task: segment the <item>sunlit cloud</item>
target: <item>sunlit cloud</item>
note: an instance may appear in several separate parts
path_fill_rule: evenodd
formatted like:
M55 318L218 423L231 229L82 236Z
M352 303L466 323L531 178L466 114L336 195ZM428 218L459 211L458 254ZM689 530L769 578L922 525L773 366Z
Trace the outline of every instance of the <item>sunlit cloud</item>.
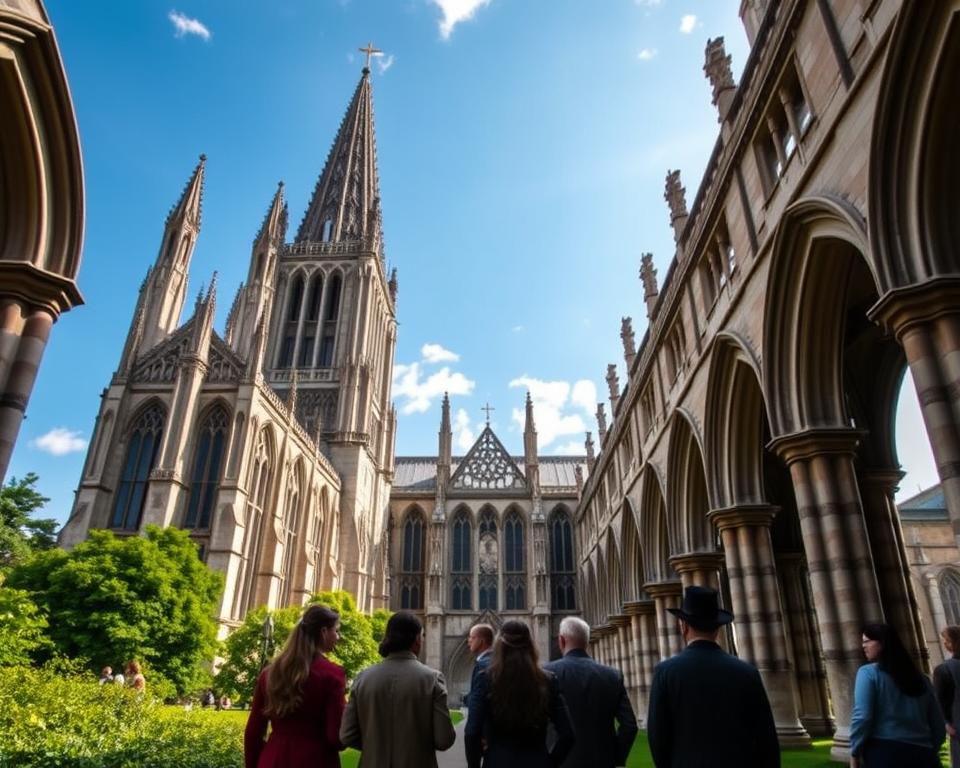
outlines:
M446 366L424 378L419 362L415 363L408 365L399 364L394 367L394 393L395 397L407 399L400 408L402 414L423 413L430 409L434 400L446 392L452 395L468 395L472 393L476 383L459 372L452 371Z
M459 355L445 348L439 344L431 343L427 343L422 346L421 350L422 360L428 363L455 362L460 360Z
M679 31L684 34L691 34L697 23L697 16L693 14L686 14L681 19Z
M637 56L638 60L643 61L648 61L653 59L658 53L657 49L643 48L638 52Z
M476 435L473 428L469 414L465 409L461 408L456 411L453 419L452 428L454 444L460 451L465 452L471 448L476 440Z
M389 55L377 57L375 60L379 73L383 74L389 70L393 65L395 61L395 56L391 54Z
M443 16L439 24L440 35L445 40L450 38L454 28L458 23L469 20L474 16L477 10L489 4L492 0L429 0L442 10Z
M512 380L508 385L512 388L523 388L530 392L534 410L534 416L540 449L548 446L560 437L577 434L581 435L587 430L584 415L589 417L596 408L596 389L594 384L587 380L579 380L572 385L566 381L546 381L523 375ZM525 422L525 408L514 408L511 415L514 422L522 428Z
M183 37L187 35L194 35L199 37L206 41L210 40L212 34L206 26L196 18L191 18L175 10L171 10L168 14L168 18L175 27L175 37Z
M30 441L30 447L50 454L54 456L61 456L85 450L88 443L86 439L82 437L81 432L72 430L62 427L57 427Z

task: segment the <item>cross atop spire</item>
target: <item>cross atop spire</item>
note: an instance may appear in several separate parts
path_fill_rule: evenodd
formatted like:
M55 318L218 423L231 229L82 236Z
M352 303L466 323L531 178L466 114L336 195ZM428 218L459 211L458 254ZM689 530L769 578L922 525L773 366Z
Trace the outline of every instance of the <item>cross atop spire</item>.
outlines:
M374 56L383 56L383 51L372 46L372 43L368 42L367 46L363 48L359 48L358 50L366 54L366 61L364 71L369 71L370 67L371 59Z
M486 423L488 427L490 423L490 412L496 409L488 404L480 409L486 412Z

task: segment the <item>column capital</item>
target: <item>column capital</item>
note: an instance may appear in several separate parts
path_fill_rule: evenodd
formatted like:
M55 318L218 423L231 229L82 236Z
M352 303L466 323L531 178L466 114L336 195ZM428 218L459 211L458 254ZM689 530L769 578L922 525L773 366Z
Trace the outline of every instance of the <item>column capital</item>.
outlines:
M590 636L592 641L594 639L600 639L614 633L615 629L610 623L604 623L591 628Z
M850 427L841 426L837 427L817 427L800 430L773 438L765 447L777 455L788 465L800 460L804 460L823 455L854 455L857 447L867 432Z
M645 583L642 588L654 598L659 597L681 596L683 589L682 582L678 580L670 580L666 581Z
M746 527L769 527L776 515L780 510L779 506L764 504L746 504L711 510L707 515L708 520L721 532L727 529Z
M618 614L614 615L611 615L608 620L610 625L615 628L627 627L630 626L631 620L629 615L623 614Z
M691 552L670 557L668 561L675 571L679 574L690 572L709 570L718 570L725 563L725 558L723 552Z
M867 316L898 339L914 325L931 321L945 315L957 314L960 310L960 278L953 276L937 277L907 286L893 289L885 293L867 312Z
M623 607L624 612L627 616L640 615L646 615L655 613L656 608L655 601L651 600L627 601Z
M891 496L898 490L900 483L906 473L897 468L866 468L858 471L858 477L861 482L871 485L875 485L884 490L889 492Z

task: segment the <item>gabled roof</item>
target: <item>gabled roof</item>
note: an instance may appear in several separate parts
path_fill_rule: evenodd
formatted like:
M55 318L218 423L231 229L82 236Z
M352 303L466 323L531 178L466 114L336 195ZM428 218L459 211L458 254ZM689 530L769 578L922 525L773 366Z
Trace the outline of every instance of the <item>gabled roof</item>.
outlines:
M463 490L495 490L499 491L526 488L526 483L523 473L489 426L487 425L451 477L450 485L452 489Z
M942 520L947 520L949 516L946 507L945 498L942 486L939 483L898 504L898 508L901 519L905 521Z

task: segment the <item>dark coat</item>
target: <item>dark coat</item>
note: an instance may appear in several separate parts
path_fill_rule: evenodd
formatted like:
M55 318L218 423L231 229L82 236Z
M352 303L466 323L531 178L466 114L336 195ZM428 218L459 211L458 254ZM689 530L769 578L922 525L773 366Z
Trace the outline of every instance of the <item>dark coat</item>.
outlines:
M515 724L498 720L497 713L491 705L488 673L485 669L478 677L470 698L471 714L464 731L468 768L480 768L482 759L483 768L554 768L561 765L573 745L575 736L568 711L560 692L556 676L546 671L549 686L548 721L538 727L518 729ZM547 742L548 725L552 725L557 737L552 749L548 751ZM486 739L486 752L481 742Z
M657 664L652 682L647 720L647 729L651 752L657 768L770 768L780 766L779 746L770 705L758 671L752 666L724 652L717 644L706 641L694 641L681 653Z
M567 652L561 659L549 663L544 667L555 674L570 713L576 738L574 749L562 764L563 768L613 768L625 764L638 729L634 712L626 692L622 672L595 662L584 650L575 649ZM615 720L619 726L618 730L613 729Z
M345 678L343 669L319 655L313 662L304 689L301 706L295 713L281 719L270 718L264 713L269 666L259 677L245 731L244 744L245 768L318 768L339 767L339 730L345 703ZM268 741L264 741L268 720L271 724L271 731Z

